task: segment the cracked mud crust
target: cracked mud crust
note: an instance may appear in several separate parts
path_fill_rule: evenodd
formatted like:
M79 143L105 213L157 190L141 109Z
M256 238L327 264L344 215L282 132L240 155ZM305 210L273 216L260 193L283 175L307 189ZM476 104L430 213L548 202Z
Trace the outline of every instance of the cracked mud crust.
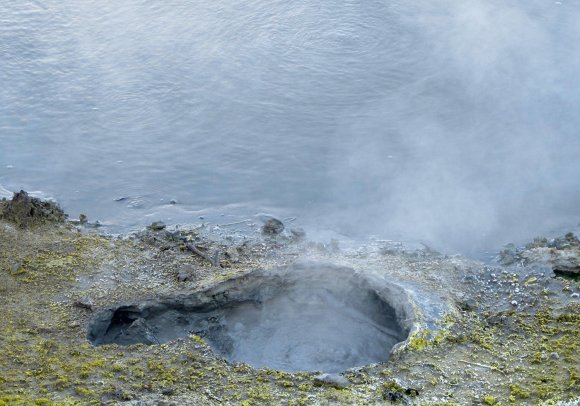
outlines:
M41 224L31 229L0 220L0 396L0 405L107 404L155 405L214 404L258 405L263 404L307 405L344 404L552 404L568 401L574 404L580 390L580 356L578 334L580 327L579 282L554 276L550 268L529 266L493 267L455 257L446 257L428 252L405 252L374 247L353 251L342 251L303 241L286 240L269 236L237 245L218 243L218 239L191 231L150 230L122 239L87 233L67 224ZM158 296L198 290L249 272L289 264L302 259L351 267L358 271L402 281L414 292L421 317L406 343L398 347L389 361L343 372L350 385L338 385L317 379L318 372L290 374L265 368L256 370L242 363L230 364L216 356L202 338L193 335L161 345L91 346L87 340L87 325L96 311L121 303L135 302ZM216 266L186 248L192 243L205 252L233 252L237 255L225 255Z

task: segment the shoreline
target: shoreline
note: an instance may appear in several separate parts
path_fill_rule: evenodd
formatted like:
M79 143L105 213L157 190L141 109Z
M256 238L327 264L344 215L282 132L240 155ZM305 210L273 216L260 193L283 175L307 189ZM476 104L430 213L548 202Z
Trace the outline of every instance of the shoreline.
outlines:
M179 230L158 226L120 238L99 234L97 230L65 222L63 213L55 204L27 199L23 204L45 208L39 211L6 209L9 201L0 202L0 268L3 282L0 288L0 309L4 317L0 334L0 404L125 404L129 405L232 404L286 404L290 405L343 404L544 404L578 404L580 385L580 347L576 336L580 328L579 281L554 275L551 265L565 254L580 259L580 245L568 235L571 245L551 248L547 239L524 249L503 253L506 266L494 266L456 256L444 256L428 250L406 251L370 245L361 250L349 250L309 242L307 238L289 238L274 234L239 243L207 230ZM196 336L180 338L160 345L106 345L94 348L87 340L87 328L96 313L119 304L140 302L161 296L197 292L260 270L284 269L302 261L346 267L365 275L404 282L417 310L417 323L407 340L394 351L388 361L350 369L333 378L322 380L319 372L286 373L266 368L255 369L244 363L230 363L215 354L204 340ZM191 243L209 256L205 258L186 247ZM210 261L214 252L219 252L217 263Z

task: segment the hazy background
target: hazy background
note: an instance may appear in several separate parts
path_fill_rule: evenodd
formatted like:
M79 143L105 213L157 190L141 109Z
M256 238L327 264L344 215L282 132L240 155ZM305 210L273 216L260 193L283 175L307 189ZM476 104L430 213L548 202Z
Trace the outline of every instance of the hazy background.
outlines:
M354 238L376 235L385 238L424 241L441 250L472 252L578 227L580 209L580 1L508 0L417 1L357 0L271 0L163 1L141 0L87 2L79 0L0 1L0 190L33 189L59 200L73 217L81 212L111 224L111 230L130 230L159 219L172 223L192 223L203 217L228 222L264 211L281 217L294 216L309 230L326 229Z

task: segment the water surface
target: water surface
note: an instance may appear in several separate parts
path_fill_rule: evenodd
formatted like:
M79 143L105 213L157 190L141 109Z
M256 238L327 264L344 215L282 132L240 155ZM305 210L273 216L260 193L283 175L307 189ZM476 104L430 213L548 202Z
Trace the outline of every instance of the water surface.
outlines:
M297 217L306 227L331 229L347 236L379 235L387 238L424 240L438 248L470 250L577 225L580 219L580 134L580 27L580 3L524 0L499 1L303 0L131 1L90 3L77 0L0 1L0 185L9 190L38 190L57 199L73 217L81 212L112 225L115 230L133 229L159 219L172 223L192 223L201 216L243 219L258 212Z

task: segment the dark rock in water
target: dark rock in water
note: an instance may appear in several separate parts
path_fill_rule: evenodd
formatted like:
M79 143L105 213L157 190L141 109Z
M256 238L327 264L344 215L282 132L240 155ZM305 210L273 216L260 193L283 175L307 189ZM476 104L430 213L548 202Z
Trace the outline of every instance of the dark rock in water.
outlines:
M27 192L22 190L14 195L11 201L0 201L0 219L6 220L14 223L23 228L42 224L53 223L61 223L65 221L66 216L62 209L55 203L46 201L29 196Z
M301 228L294 228L290 230L290 232L295 240L303 240L306 236L306 232Z
M269 218L262 227L262 233L266 235L276 235L281 234L285 227L283 223L279 220L275 218Z
M155 231L160 231L166 228L166 224L161 221L155 221L157 222L153 222L149 227L150 230Z

